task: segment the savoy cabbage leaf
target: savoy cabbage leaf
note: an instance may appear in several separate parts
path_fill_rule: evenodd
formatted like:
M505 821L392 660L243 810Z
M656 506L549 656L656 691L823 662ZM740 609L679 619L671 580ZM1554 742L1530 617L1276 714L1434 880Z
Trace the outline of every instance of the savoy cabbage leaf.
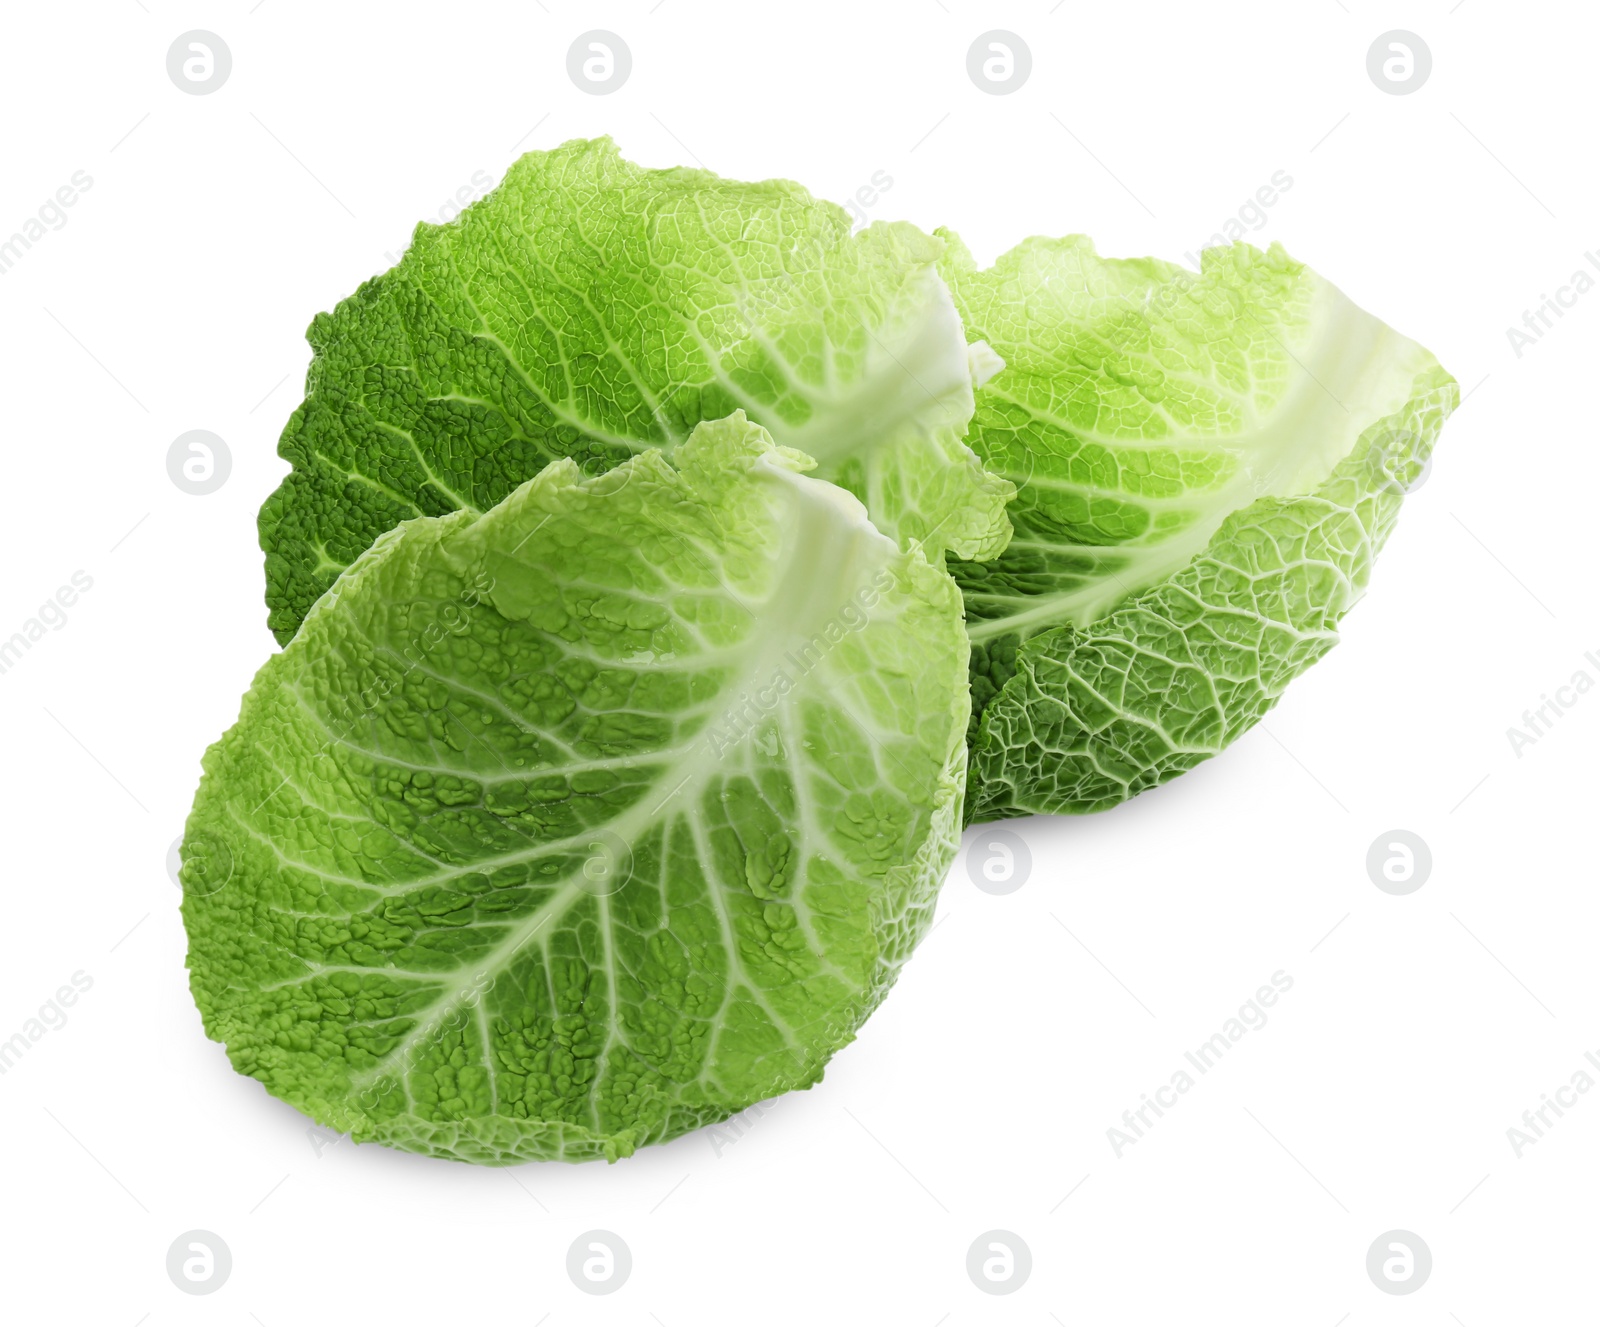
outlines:
M593 475L648 447L677 445L698 423L742 408L778 440L817 459L819 476L846 486L865 502L879 528L904 544L914 538L935 561L943 550L982 560L1005 546L1008 484L985 472L961 440L972 411L974 378L992 370L993 358L968 342L936 266L943 244L906 223L876 223L854 236L847 212L784 180L745 184L693 169L645 170L625 161L608 138L522 156L495 191L446 225L420 224L402 261L313 322L305 397L281 436L279 451L293 469L259 513L271 629L286 643L314 602L376 537L402 520L457 510L486 511L554 458L571 458Z
M236 724L209 752L182 849L191 985L206 1027L238 1069L327 1126L408 1150L484 1163L619 1157L813 1081L874 1008L925 929L957 843L966 752L968 650L957 589L947 573L878 532L853 495L802 473L812 463L738 415L701 426L673 453L650 449L597 478L560 459L491 508L410 520L383 534L315 605L296 637L257 674Z
M1084 236L1028 240L982 271L956 237L939 231L948 244L942 266L969 334L993 347L1005 367L980 389L969 442L985 464L1016 483L1012 542L996 560L951 562L964 596L972 643L973 719L967 819L1099 810L1173 777L1219 751L1262 717L1294 678L1335 644L1337 623L1365 589L1374 560L1459 393L1433 355L1357 307L1332 285L1276 247L1264 253L1245 244L1205 251L1200 274L1159 260L1103 260Z

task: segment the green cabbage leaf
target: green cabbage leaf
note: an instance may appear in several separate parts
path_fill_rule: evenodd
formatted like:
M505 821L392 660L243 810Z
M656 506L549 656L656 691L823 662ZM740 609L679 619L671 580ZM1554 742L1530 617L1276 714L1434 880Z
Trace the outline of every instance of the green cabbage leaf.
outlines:
M608 138L522 156L492 193L446 225L420 224L402 261L313 322L307 333L314 351L303 400L283 432L278 449L293 468L258 516L271 630L286 644L313 604L379 535L406 519L488 509L554 459L569 458L594 475L649 447L675 447L700 423L743 409L779 442L814 457L820 477L845 486L865 502L880 530L938 560L945 548L972 560L993 556L1006 543L1009 485L984 470L961 440L973 410L973 384L995 366L981 347L969 347L937 265L944 244L905 223L877 223L853 235L849 213L784 180L745 184L693 169L644 170L624 160Z
M182 876L191 986L207 1030L239 1069L323 1124L360 1139L482 1164L620 1157L814 1081L878 1003L927 926L959 838L968 717L967 646L958 591L947 573L880 532L851 493L804 473L813 463L739 415L699 426L673 453L650 449L597 477L562 458L489 509L410 519L381 535L319 600L292 641L257 674L235 725L209 751L184 840Z
M1205 250L1200 274L1160 260L1103 260L1084 236L1028 240L982 271L956 237L940 231L948 246L941 264L969 336L993 349L1005 366L980 389L969 442L985 465L1016 484L1011 544L995 559L951 562L963 591L973 649L973 721L968 820L1101 810L1179 774L1222 749L1266 714L1293 679L1334 646L1338 622L1366 589L1373 563L1458 396L1457 385L1428 351L1380 322L1276 245L1265 253L1245 244Z

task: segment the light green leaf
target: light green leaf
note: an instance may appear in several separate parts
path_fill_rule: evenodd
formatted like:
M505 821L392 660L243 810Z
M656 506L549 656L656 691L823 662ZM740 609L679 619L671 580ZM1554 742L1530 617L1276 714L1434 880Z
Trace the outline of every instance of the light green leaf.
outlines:
M972 411L974 366L993 359L970 349L935 265L944 245L905 223L878 223L853 236L848 213L788 182L741 183L696 170L642 170L602 139L524 155L494 192L445 226L421 225L400 265L367 283L307 331L315 353L302 402L283 433L279 451L294 467L259 515L271 626L282 643L291 637L311 605L380 533L413 516L487 510L554 458L570 457L593 475L650 446L673 447L699 423L743 408L778 440L816 458L820 474L862 497L879 528L904 545L915 539L936 562L946 548L968 558L988 558L1005 546L1010 485L985 473L961 440Z
M980 391L970 443L986 465L1017 483L1013 541L996 561L952 564L964 594L973 644L973 764L968 819L1103 809L1214 754L1258 720L1292 679L1333 646L1336 624L1365 587L1373 561L1458 392L1429 352L1381 323L1276 246L1264 253L1245 245L1206 250L1200 275L1158 260L1102 260L1086 237L1029 240L980 272L958 239L941 232L951 245L942 265L971 338L982 338L1006 364Z
M409 1150L485 1163L622 1156L815 1080L880 1000L927 925L958 836L965 755L967 647L955 584L916 550L897 549L846 491L802 474L811 463L738 415L700 428L672 456L649 450L596 479L559 460L490 510L408 521L382 536L318 603L293 641L258 673L236 724L208 753L182 851L191 984L207 1027L237 1068L327 1126Z

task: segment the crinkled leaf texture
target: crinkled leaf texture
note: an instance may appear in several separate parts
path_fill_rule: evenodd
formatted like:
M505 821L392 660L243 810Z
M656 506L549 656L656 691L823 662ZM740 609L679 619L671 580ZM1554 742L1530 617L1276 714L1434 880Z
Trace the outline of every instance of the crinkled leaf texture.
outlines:
M879 529L937 561L946 548L966 558L990 558L1005 545L1010 484L986 473L961 440L973 410L974 375L992 371L993 357L968 343L936 265L944 244L905 223L877 223L852 236L849 214L789 182L741 183L691 169L645 170L623 160L608 138L521 157L494 192L447 225L419 225L405 258L309 327L314 354L302 402L281 436L279 452L294 468L259 513L271 629L286 643L314 602L378 535L405 519L462 509L485 512L554 458L572 458L593 475L650 446L672 447L700 423L742 408L777 439L816 458L819 476L846 486L866 503Z
M951 564L964 595L973 645L973 744L967 812L970 821L1104 809L1186 770L1220 750L1259 720L1293 679L1335 644L1337 623L1363 592L1375 559L1459 392L1430 353L1355 306L1339 290L1275 246L1265 254L1245 244L1205 251L1201 274L1158 260L1102 260L1085 237L1028 240L981 272L956 237L940 232L949 244L942 266L969 334L990 344L1006 366L980 390L970 443L981 459L1019 487L1010 512L1016 535L998 560Z
M383 535L318 603L293 641L258 673L236 724L208 753L182 851L191 984L209 1036L224 1042L233 1065L328 1127L408 1150L481 1163L620 1157L816 1080L880 1000L926 927L958 841L966 752L968 650L957 589L947 573L879 533L850 493L800 473L812 463L739 416L703 425L671 456L653 449L594 479L561 459L490 510L411 520Z

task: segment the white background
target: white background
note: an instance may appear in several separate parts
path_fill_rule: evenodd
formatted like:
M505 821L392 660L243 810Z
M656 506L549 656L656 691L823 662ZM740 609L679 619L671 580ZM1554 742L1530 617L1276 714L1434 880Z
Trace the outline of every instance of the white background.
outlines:
M1598 21L1580 5L1273 0L1222 5L848 0L780 6L707 3L313 4L308 0L7 5L0 51L0 238L82 169L94 185L0 281L6 425L0 638L81 569L94 586L0 682L6 861L0 1040L81 970L93 988L1 1078L3 1317L14 1322L289 1325L348 1322L849 1323L1518 1323L1590 1319L1600 1092L1589 1094L1518 1158L1506 1133L1600 1049L1593 764L1600 694L1586 696L1518 758L1506 730L1600 651L1593 579L1599 291L1518 357L1506 332L1600 247L1592 132ZM308 1136L308 1121L229 1068L188 998L178 895L165 867L210 744L268 651L254 513L285 470L273 451L308 361L304 326L378 269L479 170L496 179L518 152L603 132L645 165L700 164L737 178L792 177L840 201L883 170L894 180L872 215L954 226L985 263L1028 233L1088 232L1106 254L1179 256L1198 247L1280 169L1294 179L1259 229L1436 353L1469 393L1334 651L1245 740L1198 771L1109 815L1022 823L1032 877L1001 898L952 871L937 927L884 1007L813 1091L781 1100L732 1143L694 1134L618 1164L479 1169ZM1295 982L1271 1016L1119 1159L1106 1134L1280 968ZM967 78L967 47L991 27L1019 33L1033 50L1032 78L1012 96L986 96ZM580 1294L563 1270L569 1243L599 1227L632 1248L632 1279L607 1299ZM1435 1267L1416 1295L1383 1295L1365 1274L1367 1246L1395 1227L1423 1237ZM1367 877L1368 845L1395 827L1424 836L1435 866L1420 892L1391 898ZM1032 1277L1007 1298L980 1294L964 1268L973 1238L1000 1227L1032 1248ZM568 45L594 27L624 36L634 72L614 95L587 96L565 74ZM234 469L219 492L195 498L167 479L167 447L195 427L226 438ZM198 1227L232 1249L232 1277L209 1298L180 1294L164 1268L169 1244ZM224 37L234 70L219 92L186 96L167 78L167 47L195 27ZM1368 46L1396 27L1422 35L1435 63L1420 92L1387 96L1367 76Z

